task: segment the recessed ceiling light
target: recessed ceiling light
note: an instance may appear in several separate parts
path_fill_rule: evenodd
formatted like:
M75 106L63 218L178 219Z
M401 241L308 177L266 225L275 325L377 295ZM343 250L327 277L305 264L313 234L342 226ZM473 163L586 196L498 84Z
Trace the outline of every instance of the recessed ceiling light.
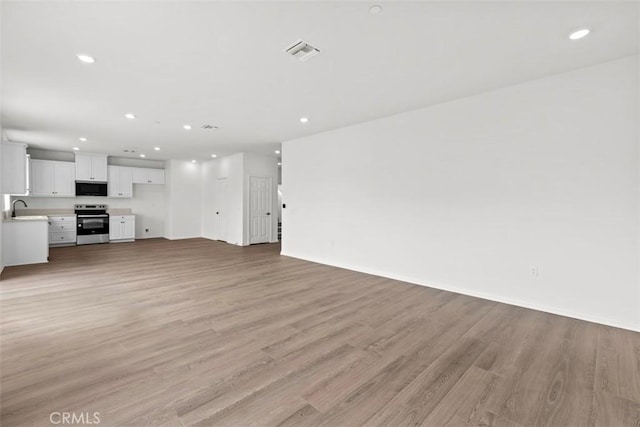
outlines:
M185 125L182 127L186 130L191 130L192 126L191 128L191 125L187 125L189 124Z
M280 150L275 150L275 154L280 154Z
M87 63L94 63L95 61L96 60L92 57L88 55L84 54L76 54L77 58L82 62Z
M156 151L160 151L160 147L154 147L155 152Z
M573 32L568 37L572 40L577 40L583 38L589 34L590 30L588 28L584 28Z
M145 154L141 154L139 155L141 158L145 158L147 156Z
M301 117L300 120L301 123L306 123L310 120L306 117Z
M196 163L196 160L195 159L190 162L195 163Z
M135 119L136 117L135 115L131 113L127 113L126 115L125 113L125 117L128 119Z
M86 142L87 140L87 138L85 137L80 137L79 140L83 142Z
M75 151L79 151L81 149L78 147L73 147L74 152Z
M380 14L382 11L382 7L379 5L372 5L369 9L370 14L377 15L375 14Z
M216 158L218 156L216 154L212 154L211 156L212 158Z

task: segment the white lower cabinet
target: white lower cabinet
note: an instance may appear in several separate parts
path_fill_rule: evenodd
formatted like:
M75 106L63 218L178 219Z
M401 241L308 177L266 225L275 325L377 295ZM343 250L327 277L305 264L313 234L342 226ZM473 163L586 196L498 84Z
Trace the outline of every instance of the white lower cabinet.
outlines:
M59 246L76 245L77 232L76 229L76 215L63 215L61 216L49 216L49 246Z
M2 250L3 262L5 266L10 266L31 264L48 262L49 249L47 243L47 221L43 218L39 220L6 220L1 224L3 232L2 239Z
M135 240L135 215L111 215L109 219L109 232L110 242L118 243L119 242L130 242Z

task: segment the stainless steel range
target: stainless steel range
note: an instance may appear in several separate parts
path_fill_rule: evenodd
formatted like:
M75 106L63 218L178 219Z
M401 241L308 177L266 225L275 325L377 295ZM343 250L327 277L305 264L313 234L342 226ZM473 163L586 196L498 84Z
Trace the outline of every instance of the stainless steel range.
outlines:
M77 217L77 245L93 244L100 243L109 243L109 214L107 214L107 205L96 205L76 204L74 206Z

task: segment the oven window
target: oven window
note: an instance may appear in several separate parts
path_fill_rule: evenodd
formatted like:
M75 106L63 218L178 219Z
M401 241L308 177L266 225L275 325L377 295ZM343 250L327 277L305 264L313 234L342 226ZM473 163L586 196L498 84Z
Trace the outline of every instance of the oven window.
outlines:
M77 219L78 223L77 234L80 235L105 234L109 234L109 221L108 217L80 217L79 215Z
M81 219L82 227L86 230L96 229L100 229L104 228L105 224L105 220L103 219Z

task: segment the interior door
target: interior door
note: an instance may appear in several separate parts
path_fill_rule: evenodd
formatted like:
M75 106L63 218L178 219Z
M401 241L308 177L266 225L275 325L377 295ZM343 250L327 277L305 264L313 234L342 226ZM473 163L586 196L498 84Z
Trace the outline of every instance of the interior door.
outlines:
M270 177L250 177L250 244L265 243L269 242L271 239L272 226L271 228L272 218L272 181Z
M228 186L226 178L221 178L216 180L216 236L217 240L227 242L228 200Z

